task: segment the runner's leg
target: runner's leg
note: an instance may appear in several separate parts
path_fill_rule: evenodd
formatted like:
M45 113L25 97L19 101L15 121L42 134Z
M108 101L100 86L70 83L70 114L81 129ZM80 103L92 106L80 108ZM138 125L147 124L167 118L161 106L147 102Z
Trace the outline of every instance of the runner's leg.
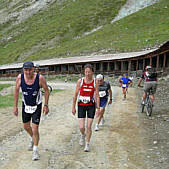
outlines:
M33 141L35 146L38 146L39 140L39 132L38 128L39 130L39 125L32 123L32 127L33 137Z
M91 134L92 136L92 131L91 126L92 128L93 119L91 118L87 118L87 127L86 138L86 142L90 142Z
M78 118L79 124L81 135L85 135L85 118Z
M100 117L99 115L97 124L100 124L100 122L103 117L105 110L105 108L100 108Z
M24 128L31 137L33 136L32 127L30 125L30 121L25 123L24 124Z

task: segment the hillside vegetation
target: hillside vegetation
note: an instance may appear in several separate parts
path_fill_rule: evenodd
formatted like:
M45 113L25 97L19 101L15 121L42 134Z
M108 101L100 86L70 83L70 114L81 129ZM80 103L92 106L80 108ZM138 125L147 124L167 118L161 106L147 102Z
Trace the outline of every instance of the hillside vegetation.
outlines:
M169 0L161 0L157 3L127 17L113 23L111 22L121 8L126 2L126 0L58 0L50 2L47 7L20 23L16 24L17 21L15 17L8 21L0 25L0 64L24 61L29 59L34 60L46 59L56 57L66 57L83 55L87 55L93 53L109 53L133 51L139 51L148 48L154 47L168 40L169 38ZM24 1L28 6L30 0L23 0L16 3L12 10L15 11L23 7ZM8 4L10 0L6 1L0 0L0 9L7 8ZM97 31L87 34L87 33L98 27L101 27Z

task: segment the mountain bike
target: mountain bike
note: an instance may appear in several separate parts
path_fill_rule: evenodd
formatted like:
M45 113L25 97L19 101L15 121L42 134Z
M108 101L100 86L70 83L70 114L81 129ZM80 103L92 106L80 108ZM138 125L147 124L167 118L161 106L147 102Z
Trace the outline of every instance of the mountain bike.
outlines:
M144 108L146 108L146 115L150 117L152 115L153 103L151 96L150 98L151 91L152 93L151 89L146 93L146 97L145 102L143 105L141 102L141 112L143 113L144 112Z
M48 86L49 94L51 93L53 89L52 88L50 85L46 85ZM41 91L44 96L45 91L42 89Z

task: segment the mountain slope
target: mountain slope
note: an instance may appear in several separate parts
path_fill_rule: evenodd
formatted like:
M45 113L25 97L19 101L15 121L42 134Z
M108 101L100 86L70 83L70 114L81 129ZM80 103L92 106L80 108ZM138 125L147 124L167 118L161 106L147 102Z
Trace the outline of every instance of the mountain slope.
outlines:
M126 2L126 0L72 0L57 0L55 1L51 1L41 10L26 20L16 25L17 20L12 20L0 25L0 64L15 62L29 59L34 60L45 59L55 57L64 57L89 54L95 52L110 53L132 51L137 51L146 48L150 48L160 44L168 40L169 34L169 0L161 0L155 4L139 11L131 15L113 23L111 22L115 17L120 9ZM98 27L102 27L98 30L89 34L84 34ZM25 1L29 2L29 0L23 0ZM2 0L0 0L1 4Z

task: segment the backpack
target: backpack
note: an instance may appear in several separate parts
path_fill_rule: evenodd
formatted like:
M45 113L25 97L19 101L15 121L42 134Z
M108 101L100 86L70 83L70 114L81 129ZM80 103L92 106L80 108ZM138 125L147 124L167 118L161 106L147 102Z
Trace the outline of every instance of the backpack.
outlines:
M148 69L146 72L146 76L149 78L156 78L157 77L157 73L155 69L156 68L150 68L152 69Z

